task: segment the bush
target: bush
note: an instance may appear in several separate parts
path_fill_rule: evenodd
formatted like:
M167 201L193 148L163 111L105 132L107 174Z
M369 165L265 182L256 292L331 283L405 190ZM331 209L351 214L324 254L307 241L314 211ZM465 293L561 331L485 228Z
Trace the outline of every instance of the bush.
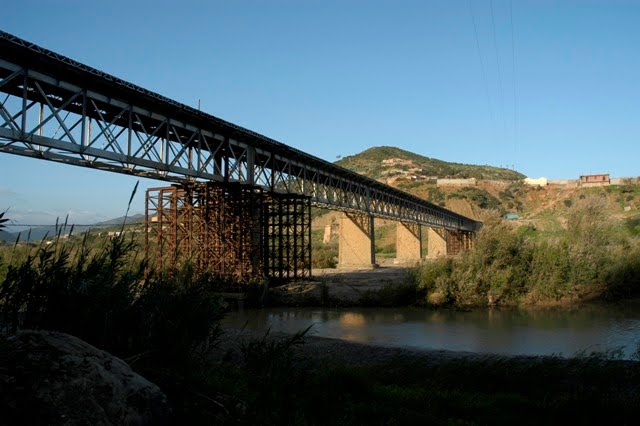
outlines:
M626 219L624 223L625 227L630 233L632 235L636 236L640 235L640 215L637 215Z
M482 209L491 210L501 209L501 204L499 200L484 190L479 188L464 188L460 190L449 195L450 198L455 198L466 199Z
M564 300L571 301L596 295L611 297L634 294L640 291L640 242L636 239L618 241L612 224L605 214L605 202L598 197L578 201L568 216L567 232L556 240L542 241L532 238L535 234L535 229L513 229L495 213L488 217L476 240L474 248L455 259L442 259L423 265L414 275L420 288L426 291L426 299L429 304L485 305L527 303L553 303Z
M260 424L286 424L293 423L289 416L293 415L293 410L289 403L290 398L294 397L296 391L299 387L298 382L302 380L301 373L294 365L295 355L294 348L304 343L304 337L313 326L308 327L291 336L280 338L269 337L269 331L260 339L253 338L240 343L240 350L244 372L247 379L246 384L251 396L248 402L248 412L244 413L246 417L260 419Z
M123 235L110 240L102 250L93 254L84 241L79 248L63 245L59 237L54 244L41 246L21 264L9 265L6 276L0 283L0 313L5 330L14 331L18 329L49 329L68 333L121 357L139 359L143 356L156 361L175 365L183 363L196 354L196 350L204 349L217 338L219 320L222 312L220 300L213 294L216 279L206 276L196 277L188 265L182 270L164 274L145 276L146 262L135 262L135 243Z
M312 233L312 268L337 268L338 248L338 244L334 237L328 244L323 243L324 230L314 230Z

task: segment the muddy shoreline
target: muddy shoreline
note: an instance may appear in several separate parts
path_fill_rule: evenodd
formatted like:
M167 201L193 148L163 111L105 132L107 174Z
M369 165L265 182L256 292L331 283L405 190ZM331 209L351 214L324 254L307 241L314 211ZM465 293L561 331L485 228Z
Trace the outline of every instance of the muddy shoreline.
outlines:
M485 365L497 365L507 362L533 366L543 362L553 361L568 366L582 363L612 363L635 370L640 369L640 361L630 360L611 359L598 355L575 358L571 357L536 355L512 355L431 349L352 342L334 338L305 335L300 344L292 346L297 358L311 365L323 365L327 364L351 367L418 363L424 367L437 367L455 362L474 363ZM239 348L242 343L254 339L281 340L290 338L294 335L280 332L261 332L254 330L225 327L219 345L214 352L213 358L229 360L239 359Z
M314 269L311 279L295 281L278 287L270 288L266 304L273 306L384 306L385 301L381 292L388 290L394 291L398 288L409 285L411 269L397 266L385 266L373 269Z

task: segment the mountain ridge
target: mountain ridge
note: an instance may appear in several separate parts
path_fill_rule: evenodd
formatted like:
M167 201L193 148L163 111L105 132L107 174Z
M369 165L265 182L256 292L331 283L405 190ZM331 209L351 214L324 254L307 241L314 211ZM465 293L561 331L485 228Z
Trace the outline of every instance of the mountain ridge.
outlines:
M337 165L378 180L394 173L399 174L410 171L415 177L430 178L474 178L480 180L520 180L525 178L526 176L514 170L486 165L477 165L449 162L429 157L392 146L382 146L369 148L357 154L345 157L335 162Z
M26 240L37 241L47 237L52 237L56 235L58 230L62 226L60 223L56 229L56 225L37 226L14 232L6 231L0 231L0 241L15 241L20 233L20 240ZM74 234L85 232L87 230L97 228L106 228L112 226L119 226L123 224L125 217L121 216L112 219L95 223L88 226L76 227ZM143 224L145 221L145 214L135 214L126 217L126 225ZM67 225L63 230L62 235L68 234L71 229L71 225Z

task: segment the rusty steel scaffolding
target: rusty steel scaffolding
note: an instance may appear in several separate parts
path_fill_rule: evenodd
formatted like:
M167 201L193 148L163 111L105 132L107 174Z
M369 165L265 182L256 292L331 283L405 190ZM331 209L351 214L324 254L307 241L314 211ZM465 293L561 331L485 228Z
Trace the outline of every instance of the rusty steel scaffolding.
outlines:
M308 197L291 194L282 194L272 193L266 198L264 209L265 275L274 279L285 280L301 277L309 277L311 270L311 216L310 201Z
M473 246L474 240L474 233L466 231L452 231L450 230L446 232L447 236L446 243L447 241L447 255L456 255L461 253L464 251L470 250Z
M155 259L157 270L171 269L188 262L199 272L208 272L241 282L245 282L266 277L282 280L311 276L310 198L293 194L266 194L260 188L236 183L218 183L210 182L175 185L169 187L148 189L146 196L146 234L145 247L148 258Z

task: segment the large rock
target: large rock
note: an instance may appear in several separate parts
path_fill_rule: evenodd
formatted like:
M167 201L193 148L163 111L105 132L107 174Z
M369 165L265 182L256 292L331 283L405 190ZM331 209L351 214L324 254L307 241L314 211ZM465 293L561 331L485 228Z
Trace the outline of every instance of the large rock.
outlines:
M170 412L166 397L158 387L134 372L124 361L96 348L77 338L63 333L46 331L21 331L17 335L0 336L0 396L4 407L0 410L1 424L102 425L125 425L167 424Z

